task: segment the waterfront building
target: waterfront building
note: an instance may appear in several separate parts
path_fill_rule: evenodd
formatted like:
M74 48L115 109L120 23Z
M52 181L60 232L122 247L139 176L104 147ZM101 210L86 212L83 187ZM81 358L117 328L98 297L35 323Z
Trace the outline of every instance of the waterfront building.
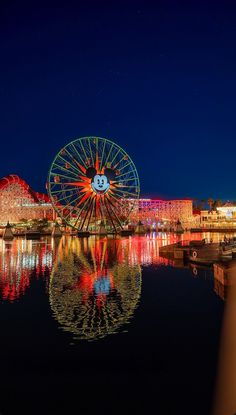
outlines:
M224 228L228 229L229 228L236 229L236 205L233 204L229 202L227 202L222 206L210 211L206 210L202 210L200 213L200 223L202 228Z

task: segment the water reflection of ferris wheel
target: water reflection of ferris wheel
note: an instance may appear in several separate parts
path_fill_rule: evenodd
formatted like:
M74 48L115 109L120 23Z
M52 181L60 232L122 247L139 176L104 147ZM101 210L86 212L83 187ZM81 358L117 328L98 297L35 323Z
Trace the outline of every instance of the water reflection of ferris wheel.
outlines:
M132 317L137 306L141 292L141 270L139 265L130 266L127 258L119 248L119 240L115 241L103 238L98 240L62 239L58 252L57 260L51 276L49 293L51 306L54 316L66 332L72 332L77 339L95 340L120 330Z

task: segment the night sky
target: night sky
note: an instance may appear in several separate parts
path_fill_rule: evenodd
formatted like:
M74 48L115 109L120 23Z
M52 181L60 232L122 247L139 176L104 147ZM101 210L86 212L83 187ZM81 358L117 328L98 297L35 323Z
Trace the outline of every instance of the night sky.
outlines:
M0 176L14 173L23 177L35 190L44 191L47 174L51 162L58 150L73 138L89 135L95 135L112 139L125 149L133 159L139 172L142 195L151 195L159 197L183 197L236 199L235 173L236 128L236 2L216 1L167 1L151 3L147 1L73 2L58 2L49 6L41 2L7 1L1 2L0 11L1 76L0 91L1 119L0 124L1 148Z

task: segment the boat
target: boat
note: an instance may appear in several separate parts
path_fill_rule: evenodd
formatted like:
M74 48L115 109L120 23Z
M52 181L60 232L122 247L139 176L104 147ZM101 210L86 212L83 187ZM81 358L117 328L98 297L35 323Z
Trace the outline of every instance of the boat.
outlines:
M133 233L133 230L129 229L123 229L120 231L120 235L123 236L129 236L133 235L134 231Z
M35 229L29 229L31 230L26 230L25 233L25 238L28 240L39 240L41 236L41 234L39 230Z
M227 260L232 258L232 253L235 248L236 250L236 246L235 243L229 244L223 245L225 244L212 243L208 243L210 244L205 244L201 246L196 246L192 248L190 248L189 255L189 261L194 263L207 264L212 264L218 261L223 260Z
M90 236L90 232L88 231L78 231L77 234L78 237L89 237Z

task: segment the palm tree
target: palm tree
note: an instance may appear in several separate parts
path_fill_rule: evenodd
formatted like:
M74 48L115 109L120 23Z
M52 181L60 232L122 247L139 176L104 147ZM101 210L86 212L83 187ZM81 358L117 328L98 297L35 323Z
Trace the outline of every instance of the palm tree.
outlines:
M199 199L193 199L193 208L197 210L204 210L205 204L206 201L202 199L201 200Z
M211 198L210 197L207 201L207 202L209 206L211 211L213 208L214 200Z

